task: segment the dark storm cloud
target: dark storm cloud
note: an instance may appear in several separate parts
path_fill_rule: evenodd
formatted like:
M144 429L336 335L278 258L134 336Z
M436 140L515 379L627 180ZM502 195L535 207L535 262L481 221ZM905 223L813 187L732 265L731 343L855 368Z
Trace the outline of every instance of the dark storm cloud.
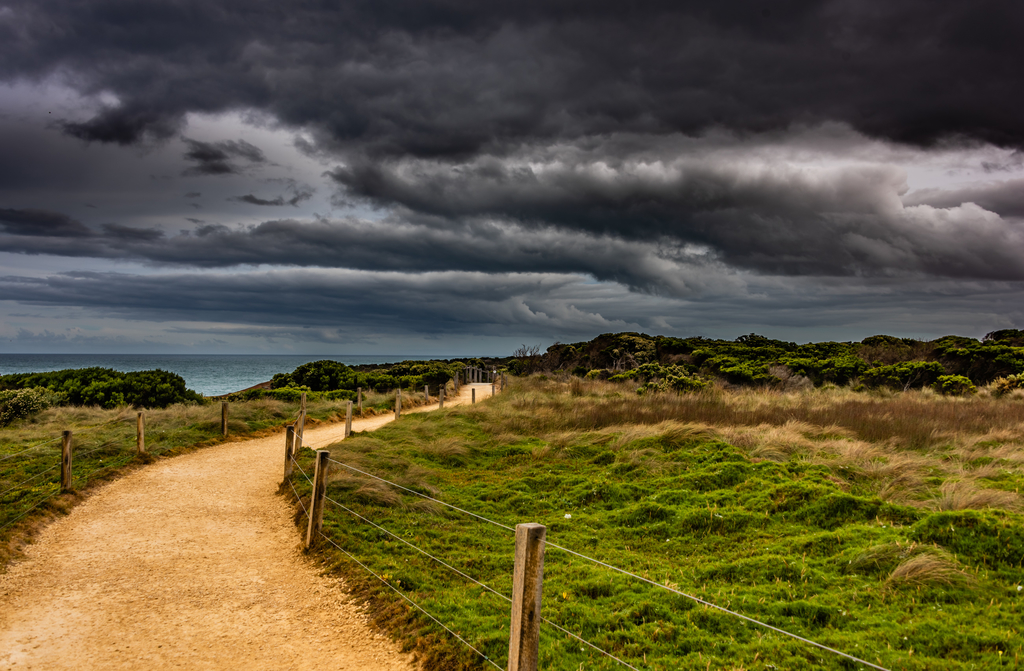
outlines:
M427 2L412 0L335 3L208 0L138 3L125 0L13 0L0 27L0 78L43 78L57 73L84 93L110 92L118 99L91 119L66 123L67 132L84 139L125 144L175 134L186 113L254 109L268 112L286 124L307 127L341 148L377 156L466 156L502 152L525 141L575 140L611 132L694 133L716 126L754 132L839 120L875 137L918 144L959 137L1015 147L1024 146L1024 123L1017 112L1024 103L1024 86L1015 63L1024 62L1024 5L1014 0L975 2L903 0L881 3L739 0L727 3L689 2Z
M0 224L4 233L17 236L64 238L77 238L90 236L94 233L83 224L63 214L41 210L0 209Z
M241 173L241 168L231 162L231 158L240 158L252 163L264 163L266 159L262 151L257 147L243 140L235 140L216 142L203 142L185 138L184 140L188 148L184 155L185 160L196 163L193 167L186 170L185 174L211 175L234 174Z
M148 136L157 139L166 139L176 134L183 124L180 116L153 109L141 108L128 109L122 108L108 108L92 119L84 122L69 122L65 121L60 124L66 133L81 140L126 145L134 144Z
M312 193L308 191L302 191L296 193L286 200L283 196L279 196L273 199L263 199L251 194L230 198L229 200L248 203L253 205L264 206L282 206L286 205L297 206L299 203L312 197Z
M455 165L425 158L356 163L330 172L347 191L378 205L395 204L442 222L471 218L511 219L525 228L547 229L657 244L668 250L689 244L705 246L724 262L745 269L784 275L860 275L920 273L942 277L1024 279L1024 270L1018 260L1024 252L1024 222L1011 218L1019 215L1020 190L1012 183L990 187L985 204L1003 203L1007 219L964 200L943 201L941 192L905 208L899 196L906 191L906 175L900 168L879 164L807 169L787 163L784 149L750 147L740 154L688 141L665 149L650 146L667 142L634 137L628 143L602 141L587 147L544 147L501 158L485 157Z
M473 222L455 228L425 226L391 220L380 222L349 220L300 222L289 220L268 221L255 226L231 228L195 220L196 228L167 238L152 229L104 226L104 232L85 239L77 238L43 240L21 236L0 236L0 251L65 256L143 261L163 265L189 266L212 269L246 265L277 265L410 272L454 270L497 273L512 272L574 272L621 283L640 290L685 295L705 289L711 279L706 270L717 263L699 250L662 249L657 245L569 233L555 229L526 229L511 223ZM717 269L716 282L730 283Z
M303 330L403 333L476 333L502 336L510 326L532 329L566 328L581 332L587 329L638 328L638 322L608 319L595 312L584 312L562 300L561 292L578 281L570 277L543 275L501 275L442 273L419 275L341 271L277 271L254 273L198 276L191 274L141 276L112 273L71 273L42 278L0 277L0 293L27 305L82 306L112 315L155 320L220 321Z
M104 234L109 238L129 241L146 242L150 242L161 239L164 235L162 231L155 229L143 229L113 224L104 224L102 227Z
M815 175L814 180L785 179L756 170L746 176L746 191L725 190L716 195L716 181L704 174L701 184L714 207L662 216L660 203L645 217L636 215L612 227L600 211L604 201L596 200L595 224L586 227L566 219L555 225L501 218L468 217L392 216L380 221L356 219L274 220L251 226L202 225L176 235L162 236L157 230L109 226L86 238L0 235L0 251L131 260L167 265L214 268L261 264L408 272L454 270L492 272L561 272L585 274L647 292L681 296L699 295L715 284L730 285L737 271L752 270L777 275L912 277L1008 280L1024 280L1024 225L969 203L946 209L923 205L903 207L894 184L901 176L884 169ZM657 199L634 184L621 185L604 173L603 197L625 198L648 204ZM550 202L520 194L521 209ZM669 192L678 187L667 176L661 180ZM583 199L571 211L588 212ZM549 213L543 220L559 220ZM565 198L564 183L558 197Z

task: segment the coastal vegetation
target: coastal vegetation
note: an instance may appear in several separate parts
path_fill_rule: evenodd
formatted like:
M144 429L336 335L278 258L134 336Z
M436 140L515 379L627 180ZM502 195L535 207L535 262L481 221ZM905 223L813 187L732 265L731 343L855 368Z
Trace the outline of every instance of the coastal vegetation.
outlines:
M0 426L49 406L59 405L74 406L95 406L107 409L129 406L144 408L165 408L174 404L204 402L204 397L186 387L184 379L179 375L161 370L138 371L125 373L108 368L93 367L47 372L0 375Z
M642 393L651 389L693 391L714 383L730 387L767 387L785 389L828 385L849 386L856 390L880 389L901 390L928 388L950 395L970 394L987 385L993 394L1024 393L1024 330L1006 329L989 333L981 340L953 335L926 341L882 335L872 336L859 342L826 342L799 344L751 334L729 341L698 337L682 338L631 333L605 334L586 342L553 345L541 356L538 348L520 353L509 361L506 368L515 375L536 370L565 373L593 379L631 379L655 384L637 389Z
M320 360L301 365L290 373L280 373L273 376L271 386L273 390L286 389L295 389L325 392L347 391L353 394L346 397L351 399L358 388L384 393L398 389L421 390L428 385L434 393L460 372L465 365L460 361L451 362L434 360L428 361L404 361L399 363L379 365L375 364L354 367L332 360Z
M483 668L482 659L394 593L401 592L502 667L507 653L509 604L486 589L511 594L512 533L412 493L417 492L509 527L526 521L546 524L549 542L890 669L1018 668L1021 658L1024 534L1020 489L1024 482L1024 403L1013 394L945 395L926 386L919 390L858 392L825 384L785 389L772 385L726 390L714 384L692 393L650 389L637 395L640 379L581 379L565 372L520 378L487 403L416 415L330 446L332 465L324 532L349 555L324 541L316 552L370 604L377 622L419 651L429 669ZM841 669L858 667L834 655L549 546L545 558L543 617L641 669ZM546 623L542 625L541 666L549 669L618 668L618 664ZM305 497L309 484L298 470L291 482ZM314 456L303 450L298 461L308 473ZM473 583L430 558L435 557L480 582Z

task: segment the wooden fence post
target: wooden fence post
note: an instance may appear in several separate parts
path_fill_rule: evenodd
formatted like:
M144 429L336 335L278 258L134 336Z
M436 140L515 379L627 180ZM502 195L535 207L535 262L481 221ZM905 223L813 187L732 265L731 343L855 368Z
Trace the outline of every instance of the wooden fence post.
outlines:
M146 454L145 437L145 420L143 412L138 412L137 417L137 450L138 454Z
M439 409L444 409L445 392L445 388L442 386L439 391Z
M349 437L352 433L353 411L353 401L348 401L346 411L346 419L345 438Z
M72 431L66 430L61 433L63 438L62 447L61 470L61 492L72 492Z
M424 388L424 393L425 403L428 404L430 403L429 389L429 385L425 385Z
M494 396L495 394L495 387L496 383L492 380L491 385L491 395Z
M326 492L326 479L329 465L328 460L331 453L327 450L318 450L315 465L312 498L310 506L309 521L305 546L307 550L315 543L322 527L324 500Z
M401 390L402 389L398 388L396 393L395 408L395 420L399 419L401 415Z
M534 523L516 525L516 535L508 671L537 671L541 613L544 549L546 526Z
M291 424L286 427L285 444L284 482L287 482L293 472L293 448L295 436L295 425Z
M471 403L475 405L476 397L476 388L474 387L475 388L471 388Z
M362 416L363 412L362 390L360 386L357 389L357 393L358 407L359 415Z
M221 430L223 438L228 436L228 402L221 402Z

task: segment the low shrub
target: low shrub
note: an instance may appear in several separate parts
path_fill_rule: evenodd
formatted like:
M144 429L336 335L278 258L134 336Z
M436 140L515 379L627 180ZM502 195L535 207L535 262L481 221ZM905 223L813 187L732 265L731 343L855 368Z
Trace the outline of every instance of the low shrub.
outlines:
M63 400L61 395L39 387L17 390L0 390L0 426L5 426L18 419L24 419L46 408L59 404Z
M933 386L937 391L947 395L954 395L959 396L976 393L977 389L970 379L961 375L944 375L938 377Z
M1024 374L1013 374L1005 377L998 378L992 382L992 393L997 397L1006 395L1017 389L1024 389Z

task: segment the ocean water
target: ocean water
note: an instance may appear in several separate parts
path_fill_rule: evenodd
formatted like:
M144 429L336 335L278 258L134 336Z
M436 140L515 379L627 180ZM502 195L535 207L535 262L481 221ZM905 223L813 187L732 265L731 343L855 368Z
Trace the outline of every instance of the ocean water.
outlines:
M340 356L324 355L138 355L80 354L0 354L0 374L38 372L91 367L103 367L125 372L160 369L183 376L187 387L205 395L214 396L238 391L269 380L277 373L288 373L303 364L312 361L327 359L350 365L395 363L405 360L431 358L411 355L384 355L378 356L344 355Z

